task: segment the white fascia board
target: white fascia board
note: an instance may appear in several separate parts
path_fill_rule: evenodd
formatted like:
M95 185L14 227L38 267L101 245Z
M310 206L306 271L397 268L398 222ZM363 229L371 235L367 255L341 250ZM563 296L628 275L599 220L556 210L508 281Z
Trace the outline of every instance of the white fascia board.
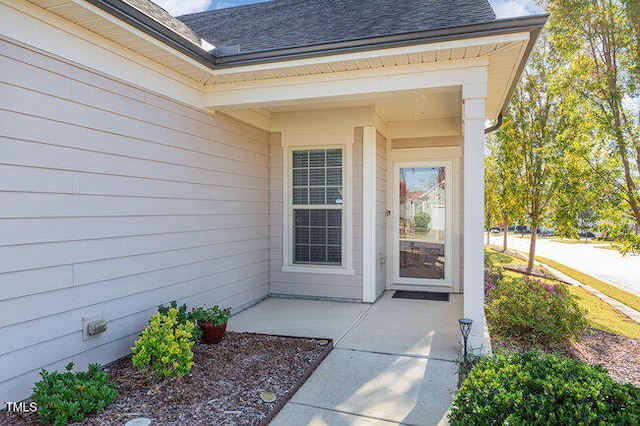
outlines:
M257 64L242 66L232 66L213 70L213 75L218 76L277 69L332 63L336 62L378 58L399 55L404 55L450 49L514 42L529 41L530 35L528 31L518 33L506 34L454 40L382 49L377 49L373 48L363 51L322 56L308 58Z
M339 73L246 82L221 84L207 87L204 100L206 106L214 109L257 108L269 106L302 104L311 101L336 100L368 95L374 97L378 95L440 87L461 86L468 84L486 84L489 58L477 58L415 65L399 66L392 69L387 68L351 71Z

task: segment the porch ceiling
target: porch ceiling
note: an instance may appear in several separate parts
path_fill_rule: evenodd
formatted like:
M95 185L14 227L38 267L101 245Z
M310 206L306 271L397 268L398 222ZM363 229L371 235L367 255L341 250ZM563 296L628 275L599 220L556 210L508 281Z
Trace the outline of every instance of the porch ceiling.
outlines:
M374 106L379 115L387 122L412 121L430 119L460 118L462 114L462 95L460 87L443 87L435 89L426 89L407 93L363 96L355 96L349 100L342 100L312 103L304 106L305 110L335 109L342 108L351 108L365 106ZM288 105L263 108L264 113L272 114L292 112L300 109L300 105Z

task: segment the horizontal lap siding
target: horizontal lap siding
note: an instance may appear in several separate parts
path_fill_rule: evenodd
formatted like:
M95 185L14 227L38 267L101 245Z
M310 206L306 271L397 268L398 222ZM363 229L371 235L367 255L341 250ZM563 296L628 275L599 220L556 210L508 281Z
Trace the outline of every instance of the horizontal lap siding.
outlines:
M40 368L58 369L71 360L81 369L91 362L107 363L127 354L138 334L159 305L174 299L191 305L217 303L234 308L268 295L269 272L269 134L220 115L214 116L15 44L0 40L0 331L0 401L14 401L27 397ZM101 312L108 325L107 332L83 342L82 317Z
M353 241L352 248L354 275L315 274L305 273L282 272L283 258L283 151L280 133L273 133L271 138L270 195L270 294L349 299L362 300L362 130L358 129L355 133L353 148L353 162L350 166L353 172Z

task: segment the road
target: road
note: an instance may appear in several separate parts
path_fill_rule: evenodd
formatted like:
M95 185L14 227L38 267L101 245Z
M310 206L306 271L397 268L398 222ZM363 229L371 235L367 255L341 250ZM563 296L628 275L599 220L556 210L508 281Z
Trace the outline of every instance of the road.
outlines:
M538 239L536 243L536 255L548 258L599 279L636 295L640 297L640 256L634 255L621 256L617 251L598 248L591 244L568 244L546 239ZM508 236L508 248L529 253L530 239L513 236ZM491 235L491 244L502 246L503 235Z

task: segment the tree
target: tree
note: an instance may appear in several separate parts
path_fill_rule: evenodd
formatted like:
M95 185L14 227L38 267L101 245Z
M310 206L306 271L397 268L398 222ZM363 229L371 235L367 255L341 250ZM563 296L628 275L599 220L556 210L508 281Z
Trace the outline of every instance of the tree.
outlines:
M633 115L625 106L625 101L638 96L638 87L640 83L640 2L636 0L549 0L544 3L552 16L550 23L552 41L570 65L568 71L573 75L571 89L581 97L593 118L593 128L597 145L588 161L600 178L610 186L609 194L620 193L623 202L609 207L624 206L626 215L635 222L636 227L640 227L640 128L635 122Z
M562 93L556 85L557 76L563 73L562 64L554 53L553 47L546 38L542 37L531 57L520 84L516 89L504 119L503 127L496 134L497 143L496 150L513 168L510 184L514 186L517 196L515 201L520 209L528 216L532 231L527 269L533 269L536 243L536 233L555 198L554 194L560 188L567 152L567 131L570 127L569 116L563 112Z
M484 191L485 189L484 204L485 226L487 234L487 238L486 245L490 244L490 234L491 228L495 226L500 213L499 211L500 207L498 200L499 183L497 178L498 172L495 157L490 155L485 158L485 182Z
M488 230L495 224L499 224L503 229L503 251L507 250L507 233L509 224L522 217L520 206L518 202L517 181L519 177L520 159L507 144L502 145L499 138L491 133L487 138L487 146L489 153L485 160L485 220Z

